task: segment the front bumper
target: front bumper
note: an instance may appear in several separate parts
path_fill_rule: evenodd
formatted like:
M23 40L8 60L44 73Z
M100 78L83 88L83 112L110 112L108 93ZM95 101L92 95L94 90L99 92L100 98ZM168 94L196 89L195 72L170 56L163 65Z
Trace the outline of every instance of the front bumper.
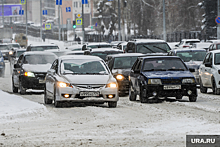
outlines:
M43 78L35 77L31 77L21 76L21 83L23 87L23 88L30 89L34 89L43 90L45 86L45 79Z
M186 85L181 85L181 89L170 89L168 90L164 89L164 85L145 85L143 90L142 93L143 91L143 96L146 97L175 97L179 95L184 96L197 96L197 91L196 84L184 84ZM153 94L154 92L154 96ZM190 93L192 94L189 94Z
M127 80L121 80L123 81L117 80L119 89L117 90L119 90L119 94L124 94L129 93L129 91L130 81L126 79Z
M56 100L59 101L65 101L82 102L101 102L115 102L119 100L118 91L118 89L116 88L107 88L104 86L100 88L91 89L81 88L79 88L74 86L72 87L64 87L66 88L57 87L56 96ZM89 92L98 92L100 93L99 96L80 96L80 92L86 92L84 91ZM63 95L65 94L69 94L70 96L69 98L65 98ZM115 97L111 98L108 98L108 95L112 95Z

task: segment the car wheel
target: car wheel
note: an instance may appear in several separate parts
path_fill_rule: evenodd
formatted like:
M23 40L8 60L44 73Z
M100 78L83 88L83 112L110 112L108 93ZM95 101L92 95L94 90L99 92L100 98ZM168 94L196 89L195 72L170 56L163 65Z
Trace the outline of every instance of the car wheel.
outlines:
M189 101L192 102L196 102L197 98L197 96L189 96Z
M140 89L140 95L139 95L141 103L148 103L149 101L148 102L148 97L144 97L143 95L143 91L144 93L142 86Z
M129 89L129 100L132 101L136 101L136 97L137 97L134 91L133 93L131 90L131 86Z
M18 88L14 86L14 81L12 77L12 87L13 93L18 93Z
M108 107L111 108L116 108L117 106L117 102L108 102Z
M176 99L182 99L183 96L179 94L176 96Z
M44 103L47 104L52 104L52 100L47 98L47 95L46 88L45 86L44 93Z
M200 92L203 93L207 93L207 88L202 86L204 85L203 84L201 78L200 79Z
M20 94L22 95L26 94L26 90L27 89L23 88L21 79L19 82L19 86Z
M212 88L213 92L215 95L219 95L220 93L220 88L217 88L214 77L213 80L212 84L214 86Z
M53 93L54 97L54 106L57 108L61 107L61 102L57 101L56 98L56 88L54 88L54 95Z

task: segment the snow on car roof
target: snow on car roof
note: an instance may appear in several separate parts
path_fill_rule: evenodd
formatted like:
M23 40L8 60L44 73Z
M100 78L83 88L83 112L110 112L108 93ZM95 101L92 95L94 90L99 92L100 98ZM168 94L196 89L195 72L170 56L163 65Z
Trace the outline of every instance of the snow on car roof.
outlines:
M201 41L198 39L183 39L180 41Z
M220 50L213 50L209 52L216 53L220 53Z
M204 49L192 48L188 48L186 49L177 49L173 51L178 52L188 52L201 51L205 51L206 53L206 50Z
M157 42L164 43L167 41L156 39L135 39L131 41L135 41L137 43L153 43Z
M107 51L115 52L113 51L118 52L124 52L122 50L111 48L94 48L89 50L92 52L107 52L105 51L109 52Z
M141 58L145 59L150 58L181 58L177 56L144 56L142 57L138 57Z
M59 46L55 44L36 44L35 45L31 45L32 47L35 46L33 47L38 46Z
M103 60L101 58L97 56L83 55L63 55L65 56L60 56L59 59L62 60L76 59L85 60Z
M40 55L53 55L57 56L55 54L51 52L41 51L30 51L28 52L24 52L24 55L37 55L35 54Z
M117 57L121 57L134 56L143 56L145 54L139 53L123 53L119 54L115 54L109 55L107 56Z

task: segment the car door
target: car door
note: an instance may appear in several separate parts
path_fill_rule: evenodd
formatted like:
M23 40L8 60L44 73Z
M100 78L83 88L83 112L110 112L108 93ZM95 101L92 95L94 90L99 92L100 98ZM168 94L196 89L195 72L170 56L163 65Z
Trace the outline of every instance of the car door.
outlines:
M212 53L208 53L205 58L203 62L200 67L200 75L203 85L203 86L208 87L210 86L209 78L208 74L210 73L206 70L211 70L207 68L211 68L209 67L204 66L210 62L209 57L210 59L210 54Z
M56 82L56 77L55 77L57 73L58 69L57 71L58 67L58 59L56 59L53 63L50 69L47 73L46 80L46 88L49 93L49 94L52 98L54 90L54 86Z
M140 80L140 76L141 62L142 64L141 59L138 59L136 65L134 67L133 71L131 71L132 76L131 80L133 85L133 87L135 90L135 91L139 93L140 89L139 84L140 86L139 82Z
M212 75L213 68L212 70L213 64L212 65L213 61L213 53L210 53L210 55L208 61L208 63L212 66L210 67L205 67L205 71L207 76L207 83L209 87L212 87L212 79L213 73Z
M13 75L12 73L14 85L17 87L18 87L19 83L19 78L22 68L21 69L22 65L22 64L24 56L25 55L21 55L18 60L15 66L16 66L13 70Z

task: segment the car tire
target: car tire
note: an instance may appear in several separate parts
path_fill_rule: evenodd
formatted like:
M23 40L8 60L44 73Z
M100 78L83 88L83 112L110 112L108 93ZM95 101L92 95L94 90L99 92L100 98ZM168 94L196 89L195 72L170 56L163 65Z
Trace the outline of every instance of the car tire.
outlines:
M54 106L57 108L61 107L61 105L62 107L61 102L57 101L56 98L56 88L54 88L54 95L53 93L54 97Z
M26 90L27 89L23 88L21 79L19 82L19 86L20 94L22 95L26 94Z
M196 102L197 98L197 96L189 96L189 101L192 102Z
M148 97L144 97L143 94L143 88L141 86L140 91L140 96L139 94L140 99L140 102L143 103L148 103L149 101L148 102Z
M129 89L129 100L132 101L136 101L136 99L137 95L135 94L136 93L131 91L131 86Z
M202 86L204 85L203 84L201 78L200 79L200 92L203 93L207 93L207 88Z
M214 77L213 79L212 84L213 85L212 90L213 90L213 94L218 95L220 94L220 88L217 88Z
M47 98L47 93L46 88L45 86L44 93L44 103L47 104L52 104L52 100Z
M108 107L111 108L116 108L117 106L117 102L108 102Z
M13 93L18 93L18 87L15 87L14 85L14 81L12 77L12 87Z
M181 100L183 96L180 94L179 93L176 97L176 99L180 100L180 98Z

